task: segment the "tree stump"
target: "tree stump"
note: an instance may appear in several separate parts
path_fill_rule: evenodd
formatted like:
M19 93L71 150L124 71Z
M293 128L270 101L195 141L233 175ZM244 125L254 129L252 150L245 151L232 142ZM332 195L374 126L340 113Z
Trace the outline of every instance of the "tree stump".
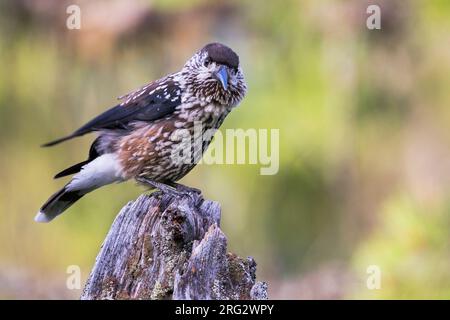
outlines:
M227 252L227 239L220 227L221 206L216 202L205 200L201 195L194 192L186 194L169 194L158 191L148 195L141 195L136 201L128 203L117 216L103 244L80 299L256 299L267 299L267 284L256 281L256 262L250 257L244 259Z

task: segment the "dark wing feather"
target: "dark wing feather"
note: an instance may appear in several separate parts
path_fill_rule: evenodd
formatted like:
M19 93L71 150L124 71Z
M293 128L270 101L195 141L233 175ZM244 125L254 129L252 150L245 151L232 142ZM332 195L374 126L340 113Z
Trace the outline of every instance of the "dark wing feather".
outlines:
M155 82L148 85L136 91L124 96L125 101L118 105L106 111L93 119L68 136L52 141L43 145L44 147L51 146L62 142L94 131L98 131L104 129L122 129L127 128L130 123L136 121L154 121L174 112L176 107L180 105L181 101L181 91L179 85L168 77L166 80Z
M78 172L82 169L82 167L95 159L102 154L97 150L97 147L100 142L100 137L98 137L92 144L90 148L88 159L79 163L76 164L60 172L54 176L54 179L56 179L73 174L77 173Z

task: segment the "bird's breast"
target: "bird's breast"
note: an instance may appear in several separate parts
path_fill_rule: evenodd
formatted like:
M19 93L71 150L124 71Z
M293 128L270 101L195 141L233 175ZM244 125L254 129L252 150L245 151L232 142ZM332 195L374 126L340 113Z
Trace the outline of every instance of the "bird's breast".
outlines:
M210 143L215 130L219 128L229 111L224 107L212 104L198 105L187 106L169 117L139 127L120 139L117 152L124 171L124 175L128 178L143 176L158 181L176 181L185 175L195 166Z

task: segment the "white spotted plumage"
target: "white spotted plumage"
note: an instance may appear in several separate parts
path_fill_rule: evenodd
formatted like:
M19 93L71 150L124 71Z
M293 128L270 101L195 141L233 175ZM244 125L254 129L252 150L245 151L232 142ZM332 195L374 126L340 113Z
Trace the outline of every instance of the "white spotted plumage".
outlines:
M202 137L208 129L214 132L219 128L228 114L246 95L246 86L238 56L229 48L216 42L207 45L188 60L181 70L146 85L128 94L121 96L119 104L90 121L70 135L47 144L49 146L97 130L100 136L92 144L88 160L62 171L57 177L75 173L71 181L62 189L53 195L42 207L35 221L48 222L68 208L73 203L87 193L104 185L133 178L143 177L157 182L170 183L179 180L191 170L209 145L210 140L204 141ZM200 145L201 149L195 148L191 156L192 161L184 163L173 161L170 154L181 149L192 148L192 145ZM192 144L176 138L179 131L187 132L193 139ZM194 135L195 125L202 123L202 135Z

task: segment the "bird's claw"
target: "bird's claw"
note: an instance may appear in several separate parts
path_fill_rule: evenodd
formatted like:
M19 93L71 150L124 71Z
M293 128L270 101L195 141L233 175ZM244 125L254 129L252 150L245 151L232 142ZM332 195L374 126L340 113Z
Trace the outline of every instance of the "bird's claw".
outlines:
M197 205L203 198L201 194L202 193L200 189L189 187L185 185L177 183L171 183L171 186L175 188L179 193L185 196L187 196Z
M201 190L193 187L189 187L185 185L177 183L171 183L170 185L176 189L177 191L185 193L190 193L188 194L196 193L194 194L199 195L202 193Z
M201 194L201 190L176 183L167 184L155 181L142 177L135 178L137 181L154 189L159 189L162 193L170 194L175 196L186 197L186 196L192 199L196 204Z

